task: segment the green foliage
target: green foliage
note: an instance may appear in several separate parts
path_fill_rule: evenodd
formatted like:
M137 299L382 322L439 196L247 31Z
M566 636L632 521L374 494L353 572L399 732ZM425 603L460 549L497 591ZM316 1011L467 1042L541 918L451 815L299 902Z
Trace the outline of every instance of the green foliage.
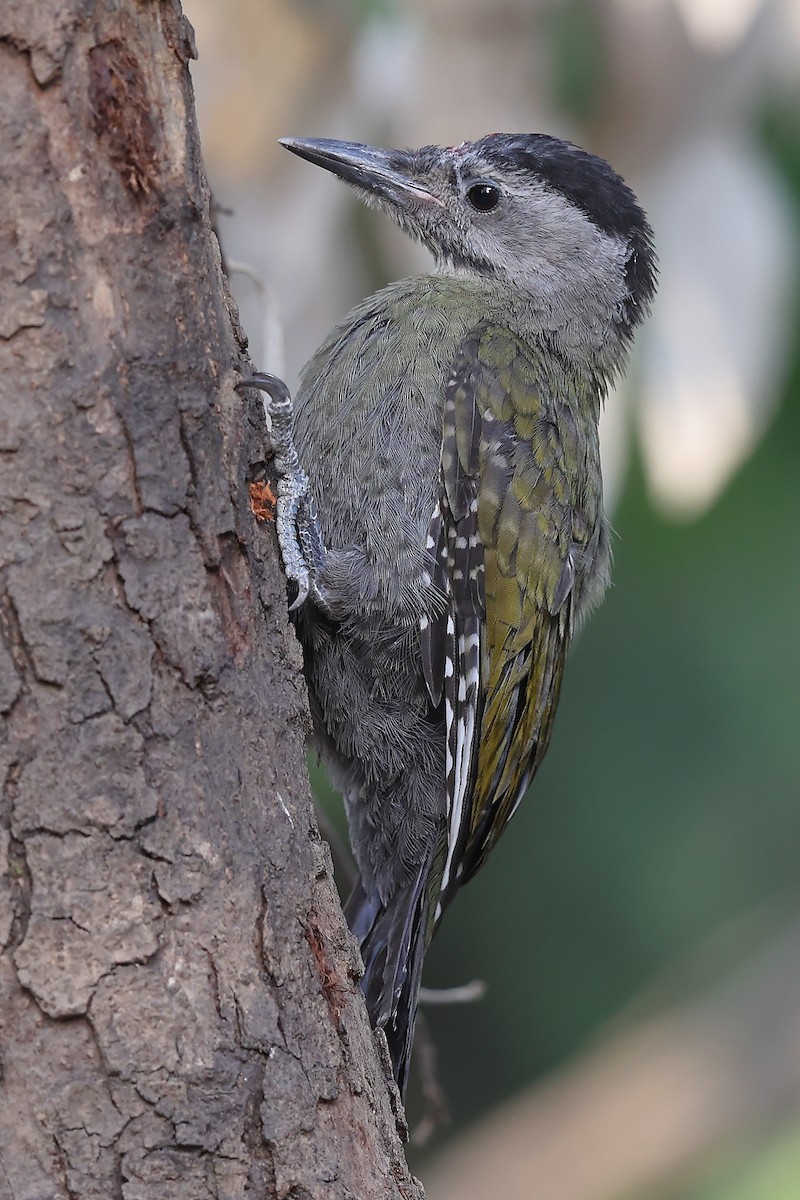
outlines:
M670 1196L669 1200L796 1200L800 1186L800 1128L793 1124L765 1143L738 1147L721 1159L701 1182Z
M589 121L600 110L602 93L607 81L606 58L603 21L597 5L588 0L566 0L552 6L548 22L552 97L561 110L576 121Z

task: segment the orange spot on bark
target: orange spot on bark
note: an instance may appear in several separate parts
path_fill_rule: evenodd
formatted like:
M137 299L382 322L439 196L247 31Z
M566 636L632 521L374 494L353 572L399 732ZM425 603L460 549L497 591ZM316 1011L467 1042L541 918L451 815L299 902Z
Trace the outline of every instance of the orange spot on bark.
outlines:
M275 521L277 497L271 485L265 481L260 482L251 482L249 485L250 507L253 514L257 520Z

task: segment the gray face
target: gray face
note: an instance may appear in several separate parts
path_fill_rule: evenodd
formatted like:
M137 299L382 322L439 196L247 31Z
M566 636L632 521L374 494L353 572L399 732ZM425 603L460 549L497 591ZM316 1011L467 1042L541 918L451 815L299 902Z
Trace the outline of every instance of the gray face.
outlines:
M582 291L588 285L599 287L612 305L621 305L625 290L625 265L629 246L622 234L604 232L564 196L534 174L504 170L466 147L443 152L443 163L429 178L432 193L441 200L442 209L418 207L414 215L419 224L419 234L432 251L440 268L504 277L512 286L550 301L560 292Z
M624 342L647 311L655 286L655 261L649 224L630 190L604 161L564 141L546 136L493 134L477 142L446 148L430 146L417 151L394 151L335 141L286 141L287 148L336 173L357 187L363 199L389 213L410 235L423 241L433 253L439 271L495 280L527 296L555 327L578 323L601 340L613 332Z

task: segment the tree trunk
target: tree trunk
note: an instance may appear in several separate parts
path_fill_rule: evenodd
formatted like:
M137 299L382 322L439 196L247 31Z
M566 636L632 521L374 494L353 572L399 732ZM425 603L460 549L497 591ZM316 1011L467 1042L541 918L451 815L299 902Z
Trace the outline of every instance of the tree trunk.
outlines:
M224 282L199 152L188 72L194 37L175 0L5 0L0 17L0 686L0 1059L0 1197L153 1200L216 1197L422 1197L404 1163L381 1043L374 1043L355 982L359 967L332 884L329 855L315 828L304 762L306 703L270 526L257 525L247 503L247 471L266 449L257 401L247 406L233 390L245 345Z

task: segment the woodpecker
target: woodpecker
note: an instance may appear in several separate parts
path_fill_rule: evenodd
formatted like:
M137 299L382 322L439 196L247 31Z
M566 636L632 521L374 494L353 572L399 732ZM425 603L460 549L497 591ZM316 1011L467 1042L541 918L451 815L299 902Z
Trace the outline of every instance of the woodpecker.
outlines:
M598 419L609 384L621 373L635 331L649 311L657 280L652 230L632 191L604 160L563 140L543 134L492 134L473 143L400 152L331 139L283 139L286 149L338 176L431 250L434 272L391 284L362 302L333 330L303 371L295 406L281 380L261 373L242 383L265 392L279 477L277 531L286 575L298 585L293 614L302 646L317 746L344 801L360 878L344 909L365 963L362 984L372 1024L385 1031L400 1092L406 1087L424 955L446 906L483 863L520 802L547 750L568 647L579 620L601 599L610 573L609 531L603 511Z

